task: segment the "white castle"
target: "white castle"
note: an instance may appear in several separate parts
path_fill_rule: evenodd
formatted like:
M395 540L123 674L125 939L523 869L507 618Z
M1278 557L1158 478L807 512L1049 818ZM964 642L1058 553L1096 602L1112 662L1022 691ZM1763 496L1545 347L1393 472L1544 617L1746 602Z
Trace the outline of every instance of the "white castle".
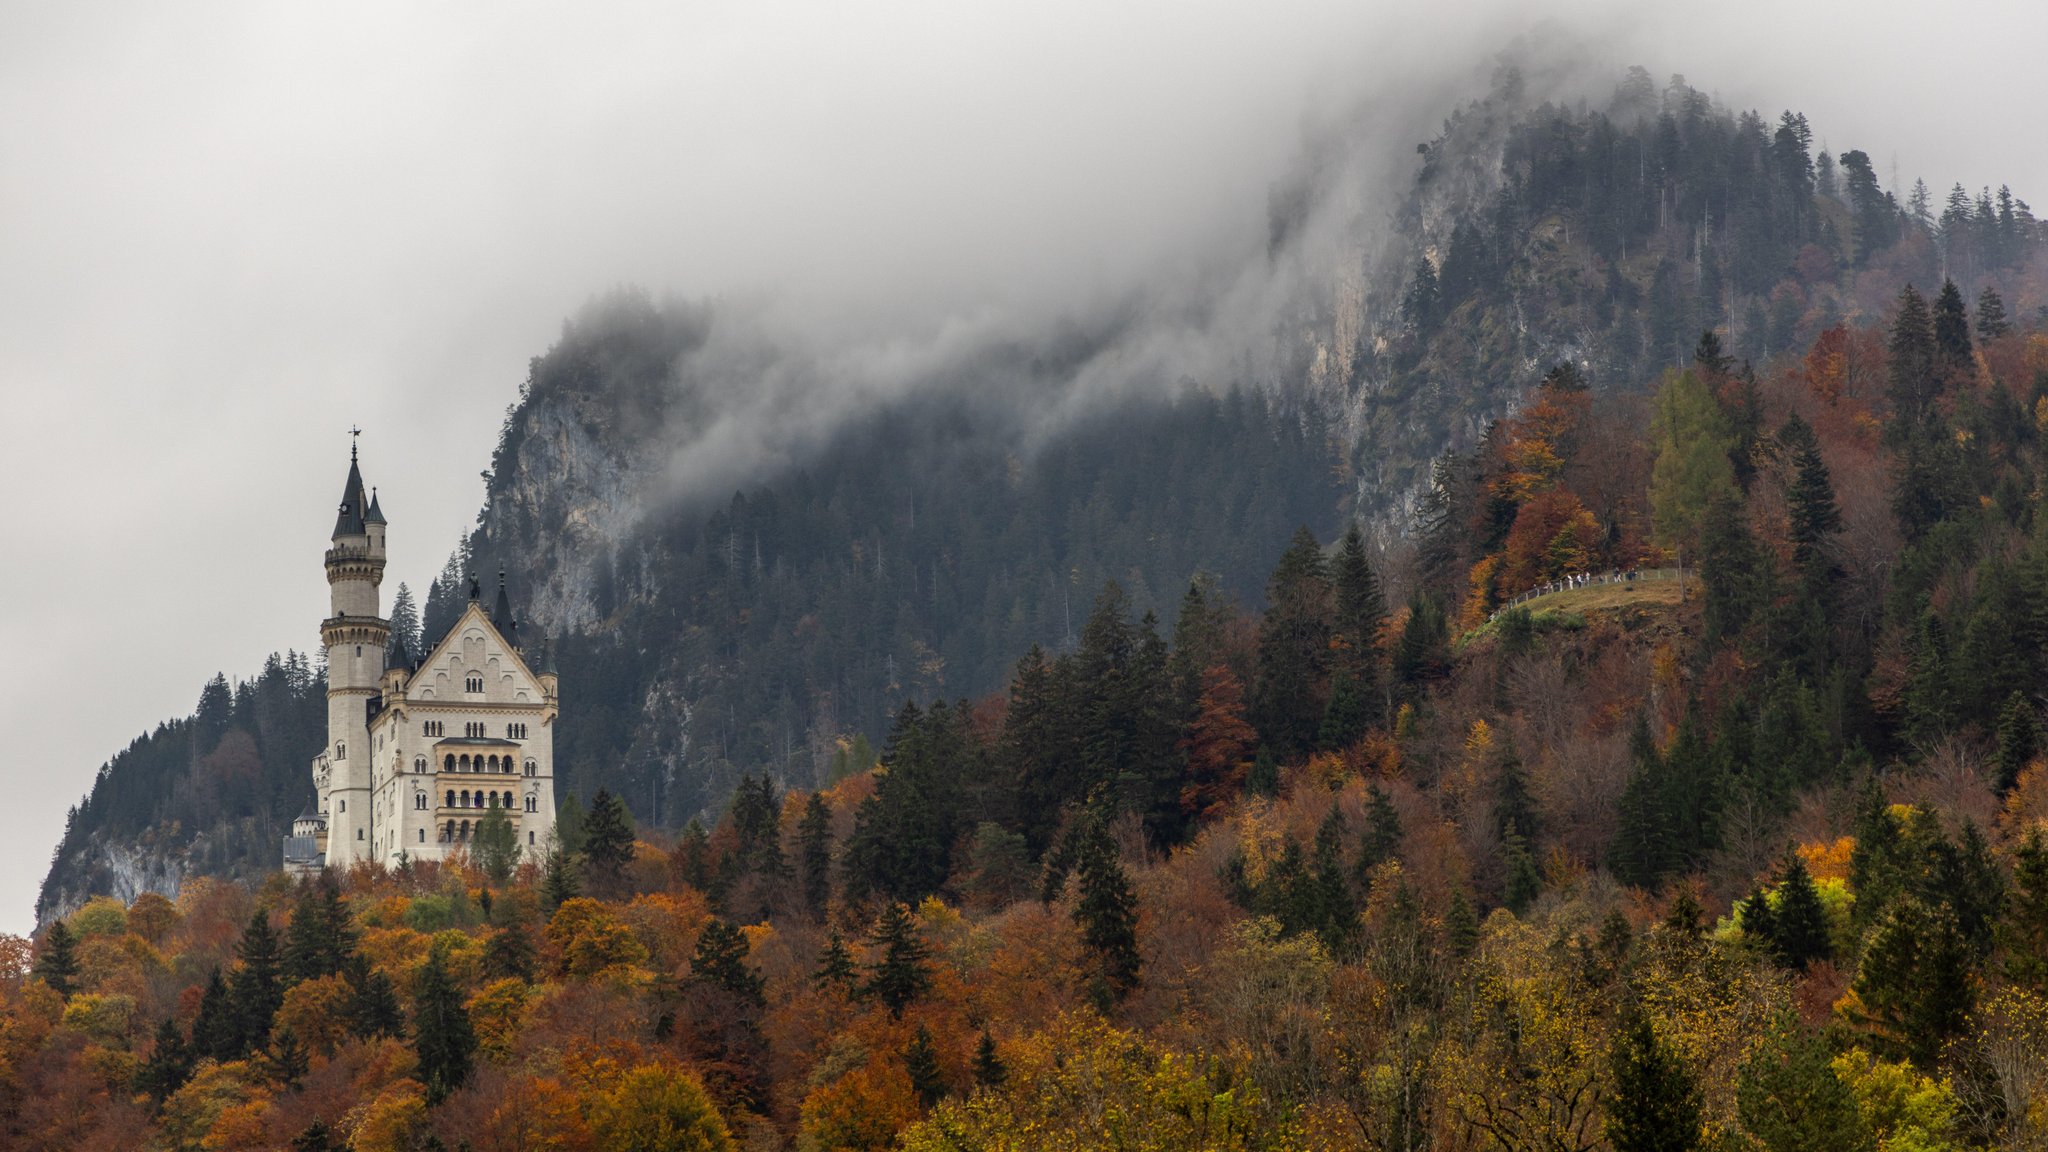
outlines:
M386 562L386 522L374 494L364 488L354 449L326 564L332 612L320 625L327 661L328 739L311 766L318 808L299 816L284 843L285 868L298 873L371 861L393 866L405 860L444 859L465 850L490 809L506 811L523 854L536 859L547 849L555 818L551 737L558 712L557 679L551 668L535 673L525 661L502 572L493 610L486 612L473 576L468 604L446 634L417 663L400 646L386 667L391 625L380 615L379 590Z

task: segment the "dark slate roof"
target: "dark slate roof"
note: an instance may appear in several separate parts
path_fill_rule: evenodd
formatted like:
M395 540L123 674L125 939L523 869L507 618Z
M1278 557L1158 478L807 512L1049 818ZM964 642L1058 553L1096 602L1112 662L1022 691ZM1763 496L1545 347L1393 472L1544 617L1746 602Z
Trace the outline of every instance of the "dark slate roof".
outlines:
M360 536L366 534L365 519L366 505L365 490L354 450L352 449L350 467L339 507L333 538L337 539L347 536Z
M511 609L506 582L505 572L501 569L497 594L491 617L493 623L508 644L516 648L520 646L516 631L516 620Z
M372 488L368 509L365 515L365 522L371 524L385 525L386 521L380 507L376 491Z

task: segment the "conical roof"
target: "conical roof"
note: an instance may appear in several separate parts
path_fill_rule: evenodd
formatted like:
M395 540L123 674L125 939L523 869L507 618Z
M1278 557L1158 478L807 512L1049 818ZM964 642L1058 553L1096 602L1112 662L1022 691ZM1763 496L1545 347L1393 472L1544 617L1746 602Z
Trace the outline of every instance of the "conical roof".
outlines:
M350 466L339 508L333 538L366 535L366 494L355 452L352 447Z
M386 521L380 507L376 490L372 488L367 511L365 515L365 522L369 524L384 525Z
M495 602L492 612L492 622L504 639L515 647L520 646L516 632L516 622L510 604L505 571L501 569L499 575L499 584Z

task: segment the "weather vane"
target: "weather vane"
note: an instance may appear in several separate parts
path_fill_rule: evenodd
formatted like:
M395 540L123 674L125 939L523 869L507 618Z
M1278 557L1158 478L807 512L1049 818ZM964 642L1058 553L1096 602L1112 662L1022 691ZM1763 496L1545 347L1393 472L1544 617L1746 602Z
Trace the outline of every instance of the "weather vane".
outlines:
M349 432L352 438L351 455L352 460L356 459L357 451L361 429L353 424Z

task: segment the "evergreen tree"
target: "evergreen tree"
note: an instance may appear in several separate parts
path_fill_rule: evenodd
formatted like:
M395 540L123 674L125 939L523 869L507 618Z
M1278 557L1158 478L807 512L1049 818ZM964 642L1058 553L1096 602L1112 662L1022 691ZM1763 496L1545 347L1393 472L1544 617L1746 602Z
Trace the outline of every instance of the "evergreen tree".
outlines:
M1326 751L1339 751L1352 745L1369 730L1375 710L1369 691L1349 671L1340 671L1332 677L1328 703L1317 732L1317 746Z
M1400 818L1387 792L1375 781L1367 784L1366 827L1362 838L1359 863L1361 877L1380 864L1395 858L1399 850L1403 834Z
M491 933L485 944L483 962L485 974L494 979L517 979L531 984L535 975L536 951L530 934L524 925L508 922Z
M861 992L878 1000L890 1010L892 1017L900 1019L904 1009L929 989L932 977L927 962L928 950L907 907L900 903L889 903L883 908L872 940L882 951L881 957L871 968Z
M460 988L448 971L442 947L432 948L416 982L413 1034L413 1045L418 1061L418 1071L430 1106L439 1103L467 1081L477 1043Z
M402 581L393 598L389 619L390 629L386 664L393 667L409 667L414 662L425 659L429 654L423 648L422 626L417 603L408 586Z
M1817 888L1801 856L1791 851L1784 862L1778 889L1779 900L1770 937L1778 959L1788 966L1804 970L1814 961L1831 959L1832 950L1826 913Z
M358 957L351 964L345 974L352 989L348 1011L350 1033L360 1038L367 1039L401 1036L404 1031L404 1016L391 978Z
M470 851L472 858L493 884L504 884L509 880L520 856L521 849L517 840L517 833L505 808L491 807L477 824L471 840Z
M691 965L690 980L722 989L740 1001L758 1010L766 1008L765 981L745 962L751 948L737 925L714 917L700 934Z
M291 1029L284 1029L272 1036L268 1050L264 1051L262 1063L266 1076L281 1089L289 1091L297 1088L310 1070L310 1055L305 1046Z
M1945 906L1930 907L1915 899L1897 903L1869 935L1853 986L1881 1041L1925 1069L1934 1068L1947 1040L1962 1034L1974 1005L1971 951L1952 910Z
M800 864L799 869L805 903L813 917L822 918L831 902L831 815L829 807L821 794L813 792L808 799L798 830Z
M713 871L708 832L699 818L693 816L684 826L671 857L671 868L684 882L701 892L709 892L713 885Z
M1251 720L1266 744L1281 756L1302 755L1314 749L1325 706L1324 685L1330 648L1331 589L1324 558L1312 532L1299 527L1267 584L1268 607L1259 628L1259 671L1251 704Z
M1953 726L1957 712L1956 687L1950 659L1947 633L1941 620L1930 608L1921 613L1913 640L1904 699L1904 730L1906 737L1922 748L1933 747Z
M1993 287L1987 285L1980 293L1977 301L1975 322L1978 339L1987 342L1999 339L2011 333L2012 328L2001 297Z
M1504 906L1518 916L1525 914L1541 890L1541 877L1527 842L1512 820L1503 833L1502 852L1507 868L1503 899Z
M553 835L563 850L573 857L580 856L585 848L587 817L581 802L573 792L563 796L558 803Z
M1793 477L1788 499L1795 564L1803 570L1810 567L1828 540L1841 529L1842 523L1829 471L1820 456L1818 439L1810 426L1795 413L1780 428L1776 439L1792 463Z
M1463 888L1454 889L1445 919L1445 940L1453 956L1460 958L1469 956L1476 947L1480 937L1480 927L1474 907Z
M208 1058L223 1062L237 1058L239 1039L227 985L217 967L211 972L192 1025L190 1048L194 1060Z
M1360 698L1360 714L1356 721L1363 727L1376 727L1385 724L1384 709L1380 706L1384 688L1379 649L1380 635L1386 621L1387 609L1384 592L1368 556L1362 531L1354 520L1343 537L1333 566L1334 614L1334 637L1341 647L1336 665ZM1336 688L1333 683L1331 710L1336 710Z
M1710 500L1702 523L1699 566L1704 592L1703 614L1708 642L1726 643L1740 637L1752 621L1762 616L1775 596L1769 561L1750 530L1741 499L1732 486L1715 493Z
M1961 293L1952 280L1945 280L1934 306L1932 323L1935 341L1936 371L1943 375L1970 371L1973 361L1969 315Z
M920 1021L903 1053L906 1069L913 1089L924 1108L930 1109L948 1094L935 1043L926 1025Z
M973 1063L973 1075L977 1086L990 1089L1000 1088L1007 1078L1007 1069L999 1054L996 1043L988 1030L983 1028Z
M966 733L966 709L939 701L927 713L908 701L898 713L883 758L885 769L874 790L856 809L854 827L845 845L840 872L848 901L874 893L899 901L917 901L941 888L952 871L952 849L958 837L963 780L978 775L971 764L976 751Z
M237 1054L260 1050L268 1044L273 1017L281 1003L284 989L280 969L279 946L266 914L259 910L252 917L238 945L237 952L240 963L229 983L229 1001L235 1022Z
M557 845L544 856L541 892L543 908L550 913L565 902L578 896L581 888L575 859L564 847Z
M1738 1073L1737 1109L1743 1128L1768 1152L1876 1152L1876 1143L1852 1089L1841 1081L1831 1065L1832 1053L1821 1037L1805 1034L1790 1016L1778 1020L1765 1042L1751 1054Z
M1909 284L1902 290L1891 333L1888 396L1892 410L1886 438L1897 444L1923 429L1931 420L1934 400L1939 393L1937 352L1933 321L1924 298Z
M1640 1004L1626 1007L1609 1053L1614 1085L1605 1131L1615 1152L1685 1152L1700 1147L1702 1126L1702 1093L1696 1080L1685 1067L1681 1058L1661 1039Z
M2040 754L2041 732L2035 711L2022 691L2015 690L2010 695L2000 713L1996 730L1996 750L1997 784L2001 794L2011 789L2024 769Z
M1417 335L1426 338L1436 330L1442 304L1440 287L1436 268L1427 257L1418 257L1412 281L1402 303L1403 319Z
M79 969L76 953L76 937L62 918L54 920L44 936L32 970L33 974L61 996L68 999L74 990Z
M1317 918L1316 930L1320 939L1334 951L1349 952L1358 933L1358 908L1345 872L1342 847L1346 829L1340 809L1333 804L1319 827L1315 840L1313 881Z
M633 859L635 835L632 818L621 801L606 789L600 788L593 798L589 814L584 823L582 857L590 868L593 878L607 885L620 883L625 868Z
M850 994L854 991L858 982L856 969L851 954L839 932L835 930L830 934L826 946L821 953L818 967L812 978L819 986L836 985Z
M1111 999L1121 999L1138 985L1140 961L1136 939L1137 903L1115 842L1098 818L1086 815L1075 860L1080 894L1073 915L1085 942L1097 958L1100 978Z
M1258 748L1245 779L1245 794L1255 797L1271 797L1277 795L1279 788L1278 763L1271 750L1263 745Z
M2008 906L1999 924L1998 936L2005 953L2004 967L2008 979L2035 992L2048 992L2048 842L2039 826L2035 826L2014 853L2013 878Z
M1539 835L1540 827L1534 799L1529 790L1527 775L1511 738L1504 742L1496 772L1494 792L1494 829L1497 835L1505 836L1512 825L1525 839L1532 840Z
M173 1019L165 1018L158 1027L150 1056L137 1069L133 1085L135 1091L149 1096L158 1107L189 1080L196 1058Z
M345 1147L334 1142L334 1133L324 1121L316 1119L294 1139L290 1147L292 1152L345 1152Z

